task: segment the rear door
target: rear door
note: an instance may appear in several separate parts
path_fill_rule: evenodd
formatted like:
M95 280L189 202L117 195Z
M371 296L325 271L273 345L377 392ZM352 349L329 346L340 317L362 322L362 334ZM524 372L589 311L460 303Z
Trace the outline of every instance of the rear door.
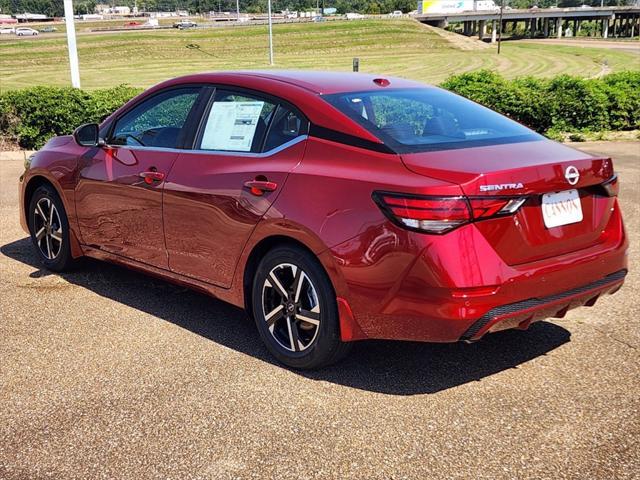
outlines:
M170 269L175 272L224 287L230 287L238 259L252 231L282 190L288 174L301 160L304 153L308 122L295 108L276 99L256 93L225 88L216 90L204 114L195 142L195 150L181 152L166 182L164 200L164 222Z
M187 122L201 91L201 86L188 86L162 91L142 101L116 119L108 135L106 147L93 149L80 159L79 178L76 191L76 206L83 243L157 267L168 269L168 262L164 239L162 216L162 192L166 178L181 150Z

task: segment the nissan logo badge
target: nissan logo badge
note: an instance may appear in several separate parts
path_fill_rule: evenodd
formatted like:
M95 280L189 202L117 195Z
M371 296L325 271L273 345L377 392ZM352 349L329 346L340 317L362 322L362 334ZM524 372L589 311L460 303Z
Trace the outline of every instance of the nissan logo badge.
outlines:
M578 169L574 166L568 166L565 172L565 177L568 182L570 185L574 185L578 183L580 176Z

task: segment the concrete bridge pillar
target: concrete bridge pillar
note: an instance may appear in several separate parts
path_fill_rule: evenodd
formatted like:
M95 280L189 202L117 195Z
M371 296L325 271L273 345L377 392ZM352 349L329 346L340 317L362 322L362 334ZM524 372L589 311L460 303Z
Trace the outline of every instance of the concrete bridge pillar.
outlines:
M491 33L491 43L495 43L497 39L497 30L496 26L497 24L496 20L492 20Z
M602 35L603 38L606 39L608 38L609 23L609 19L605 19L601 22L603 22Z
M480 40L483 40L485 35L486 35L486 21L484 20L480 20L479 23L478 36Z
M549 33L549 20L548 18L544 18L543 21L543 35L545 38L548 37Z
M530 34L531 38L534 38L536 34L537 24L537 18L536 20L535 18L530 21Z
M556 28L557 38L562 38L562 24L563 20L562 18L558 18L556 21Z

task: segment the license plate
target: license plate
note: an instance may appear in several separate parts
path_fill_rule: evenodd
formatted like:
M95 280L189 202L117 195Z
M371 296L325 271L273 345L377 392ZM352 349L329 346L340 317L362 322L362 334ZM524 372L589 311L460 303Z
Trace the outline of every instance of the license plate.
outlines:
M583 220L583 215L581 206L579 192L575 189L560 192L544 194L542 198L542 211L545 227L551 228L579 222Z

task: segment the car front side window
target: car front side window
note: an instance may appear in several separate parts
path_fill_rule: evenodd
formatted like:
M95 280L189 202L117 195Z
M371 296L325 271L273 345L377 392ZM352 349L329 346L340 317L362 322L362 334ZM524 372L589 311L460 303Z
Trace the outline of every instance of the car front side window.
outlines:
M181 148L181 133L183 128L200 92L200 87L186 87L171 90L157 94L137 105L117 120L108 142L112 145L122 145L167 148Z

